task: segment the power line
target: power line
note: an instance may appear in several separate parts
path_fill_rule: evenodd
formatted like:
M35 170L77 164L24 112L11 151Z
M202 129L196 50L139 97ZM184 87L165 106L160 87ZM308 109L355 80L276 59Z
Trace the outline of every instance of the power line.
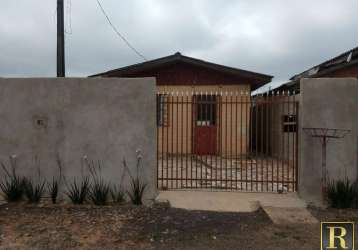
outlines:
M140 57L145 61L147 60L145 56L142 54L130 44L130 43L118 30L111 21L109 17L103 7L99 0L96 0L98 5L100 8L102 12L106 18L107 21L112 28L115 32L126 44L126 45Z

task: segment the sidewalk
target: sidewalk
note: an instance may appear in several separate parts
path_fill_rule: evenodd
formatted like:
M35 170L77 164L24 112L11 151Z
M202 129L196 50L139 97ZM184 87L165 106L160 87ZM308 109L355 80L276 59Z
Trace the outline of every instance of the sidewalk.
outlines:
M170 205L175 208L180 208L190 210L197 210L223 212L234 212L247 213L257 211L261 206L275 224L296 223L316 223L317 221L309 212L306 208L306 203L298 197L296 193L279 194L271 193L256 193L234 192L184 191L164 191L159 193L157 200L165 200L169 201Z

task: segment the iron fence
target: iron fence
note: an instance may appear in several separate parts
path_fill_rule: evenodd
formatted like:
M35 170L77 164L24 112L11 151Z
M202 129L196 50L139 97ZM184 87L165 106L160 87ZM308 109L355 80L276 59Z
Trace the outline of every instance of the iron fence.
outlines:
M296 191L297 187L298 103L294 94L286 93L273 93L253 97L248 93L227 92L223 93L157 93L157 153L158 165L157 170L158 188L162 190L181 189L215 189L268 192Z

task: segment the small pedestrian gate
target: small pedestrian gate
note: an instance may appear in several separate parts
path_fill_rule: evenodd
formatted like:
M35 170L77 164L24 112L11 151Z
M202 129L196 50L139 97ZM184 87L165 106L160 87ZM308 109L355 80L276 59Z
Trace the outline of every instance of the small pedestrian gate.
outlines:
M162 190L181 189L214 189L275 192L286 191L296 191L297 185L298 103L295 96L284 92L280 94L269 94L253 97L248 93L157 93L157 170L158 188Z

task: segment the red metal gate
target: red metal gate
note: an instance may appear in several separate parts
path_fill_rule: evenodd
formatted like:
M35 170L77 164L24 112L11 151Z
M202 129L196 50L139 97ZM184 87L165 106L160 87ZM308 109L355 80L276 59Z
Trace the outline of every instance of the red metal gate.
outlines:
M213 94L183 93L158 93L157 98L157 129L158 141L157 145L158 167L158 188L163 190L172 189L214 189L275 192L284 191L295 191L297 187L298 104L295 96L288 93L270 94L252 97L247 93L217 93Z

